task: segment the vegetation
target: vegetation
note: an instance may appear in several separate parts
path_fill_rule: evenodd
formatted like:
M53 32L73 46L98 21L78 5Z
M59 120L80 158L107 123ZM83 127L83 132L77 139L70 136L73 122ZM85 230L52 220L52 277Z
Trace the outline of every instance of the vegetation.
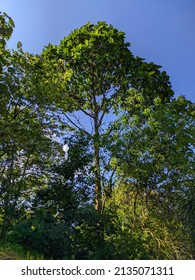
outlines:
M13 20L3 12L0 17L0 170L0 258L31 259L195 259L195 224L194 157L195 117L194 104L181 96L175 99L168 76L159 66L133 55L130 50L130 44L125 42L125 34L105 22L89 23L74 31L62 40L59 46L47 45L39 56L25 52L20 41L16 50L10 51L6 45L11 36L14 26Z

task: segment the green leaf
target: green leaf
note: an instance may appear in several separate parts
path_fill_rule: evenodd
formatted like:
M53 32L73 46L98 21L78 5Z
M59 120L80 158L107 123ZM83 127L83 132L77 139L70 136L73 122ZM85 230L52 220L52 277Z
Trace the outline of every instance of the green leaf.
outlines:
M109 38L108 39L109 43L112 44L114 43L114 39L111 37Z
M148 76L153 76L151 75L155 74L156 71L151 71L147 73L150 75Z
M9 23L14 29L15 25L15 24L12 18L10 16L9 19Z
M8 67L8 72L12 74L15 74L15 69L12 67Z
M89 44L89 40L86 39L85 41L85 45L88 46Z

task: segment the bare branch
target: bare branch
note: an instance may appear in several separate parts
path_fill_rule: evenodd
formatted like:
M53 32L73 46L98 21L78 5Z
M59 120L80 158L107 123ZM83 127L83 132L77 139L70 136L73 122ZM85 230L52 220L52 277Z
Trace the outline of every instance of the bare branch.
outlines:
M90 117L91 118L93 118L93 114L91 113L92 114L89 113L85 110L81 108L80 110L86 115Z
M70 119L66 113L65 115L68 120L74 127L83 132L89 136L90 136L90 133L89 133L84 129L79 126L74 122L71 120L71 117Z

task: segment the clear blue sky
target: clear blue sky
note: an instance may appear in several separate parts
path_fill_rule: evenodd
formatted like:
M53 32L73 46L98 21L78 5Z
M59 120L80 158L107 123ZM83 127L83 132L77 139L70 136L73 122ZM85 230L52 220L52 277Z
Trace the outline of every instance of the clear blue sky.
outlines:
M105 21L126 33L126 41L130 42L133 54L144 58L149 62L151 61L162 66L165 71L170 75L173 88L177 97L180 93L192 101L195 102L195 0L0 0L0 10L6 12L12 17L16 25L12 40L8 46L15 49L17 41L22 41L24 50L34 53L40 53L43 47L49 43L58 44L63 37L69 34L73 29L81 26L89 21L95 23L98 21Z

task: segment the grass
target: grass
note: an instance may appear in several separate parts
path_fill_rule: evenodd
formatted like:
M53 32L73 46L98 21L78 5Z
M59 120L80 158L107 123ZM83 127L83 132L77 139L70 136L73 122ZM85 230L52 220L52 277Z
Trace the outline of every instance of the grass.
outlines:
M44 260L44 256L36 252L27 251L21 246L20 245L6 242L0 241L0 260Z
M26 259L25 253L23 248L21 246L14 244L8 243L1 241L0 244L0 260L21 260Z

